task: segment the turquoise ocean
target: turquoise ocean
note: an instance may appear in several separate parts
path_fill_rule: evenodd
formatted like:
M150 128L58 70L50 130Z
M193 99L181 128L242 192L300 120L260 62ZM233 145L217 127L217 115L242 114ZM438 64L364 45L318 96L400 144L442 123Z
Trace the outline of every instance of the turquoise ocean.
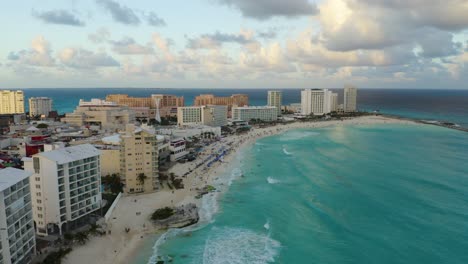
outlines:
M200 224L178 230L170 230L161 236L148 239L134 263L155 263L159 259L171 260L171 263L237 264L250 263L393 263L468 263L468 133L433 126L384 124L376 125L335 126L317 129L304 129L288 131L282 134L261 139L236 154L236 160L216 184L220 191L203 197Z

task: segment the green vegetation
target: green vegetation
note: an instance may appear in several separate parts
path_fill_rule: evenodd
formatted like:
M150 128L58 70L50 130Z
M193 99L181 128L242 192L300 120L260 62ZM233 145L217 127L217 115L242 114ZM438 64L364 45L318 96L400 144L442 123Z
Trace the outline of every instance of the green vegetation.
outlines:
M39 129L44 129L48 128L48 124L42 123L40 124L39 124L35 127Z
M62 248L58 250L60 251L50 253L42 262L44 264L61 264L66 255L70 253L73 250L70 248Z
M140 173L137 177L137 179L141 185L144 185L146 179L148 178L144 173Z
M207 191L210 192L214 191L217 189L215 187L211 185L207 185L206 188Z
M152 214L151 219L154 220L162 220L166 219L170 217L175 213L174 209L173 209L169 207L166 207L158 209Z
M123 185L118 174L111 174L113 175L109 175L102 177L102 183L105 187L107 192L108 191L109 191L114 194L119 194L117 193L123 192Z

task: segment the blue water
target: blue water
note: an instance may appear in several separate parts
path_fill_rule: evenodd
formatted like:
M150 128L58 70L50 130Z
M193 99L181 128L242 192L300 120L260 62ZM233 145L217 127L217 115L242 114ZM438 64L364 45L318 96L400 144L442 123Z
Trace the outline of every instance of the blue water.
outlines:
M466 127L468 127L468 90L444 90L388 89L360 89L358 93L358 107L362 110L366 110L370 111L378 109L383 113L394 114L413 118L441 120L454 122ZM191 105L195 96L204 93L212 93L218 96L228 96L234 93L244 93L249 95L250 105L265 105L267 98L267 91L263 89L142 89L138 88L124 89L24 89L26 98L40 96L44 96L51 97L54 101L54 109L63 114L74 110L80 99L88 100L92 98L99 98L104 99L107 94L118 93L124 93L138 97L146 97L155 93L163 93L172 94L185 97L185 101L187 105ZM300 89L288 89L283 91L283 104L287 104L300 102ZM339 101L342 102L342 89L334 90L339 93ZM26 109L29 109L26 104Z
M242 158L226 173L234 178L227 192L219 195L219 207L214 203L215 199L205 195L202 216L203 224L180 231L172 231L159 240L154 254L172 259L174 263L322 263L392 263L455 263L468 264L468 133L438 127L419 125L367 125L363 126L340 126L310 130L296 130L259 140L256 144L238 155ZM228 184L217 185L224 190ZM239 177L240 169L245 177Z

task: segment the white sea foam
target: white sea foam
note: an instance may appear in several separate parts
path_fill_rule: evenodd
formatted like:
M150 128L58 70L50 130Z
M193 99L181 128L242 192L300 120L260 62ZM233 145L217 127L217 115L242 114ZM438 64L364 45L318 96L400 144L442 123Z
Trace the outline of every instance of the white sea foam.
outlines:
M271 229L270 228L269 219L264 225L263 227L267 230Z
M153 246L153 253L148 262L148 264L156 264L161 258L159 252L160 246L167 241L180 235L192 232L204 228L208 224L214 222L214 217L218 211L219 207L219 197L225 192L235 179L242 177L243 173L240 167L235 167L230 170L228 168L226 175L223 176L214 181L213 184L220 192L211 193L203 196L201 201L201 205L199 209L199 222L195 225L190 226L180 229L170 229L160 236ZM241 162L242 154L240 151L232 163L232 166L240 166Z
M292 153L287 151L286 148L283 147L283 150L284 154L288 155L292 155Z
M211 233L205 244L203 256L203 264L217 264L221 263L232 264L242 264L246 263L257 264L264 264L274 262L280 250L281 244L277 241L264 234L260 234L247 229L235 228L213 228L210 233Z
M276 184L280 183L280 180L275 179L271 177L267 177L267 182L270 184Z

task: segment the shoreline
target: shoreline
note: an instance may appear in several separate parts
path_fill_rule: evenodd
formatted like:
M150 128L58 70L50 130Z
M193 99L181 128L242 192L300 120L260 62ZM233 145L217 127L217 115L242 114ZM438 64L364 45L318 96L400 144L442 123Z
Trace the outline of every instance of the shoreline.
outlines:
M154 210L167 206L177 206L190 203L195 203L200 213L202 199L195 199L197 189L207 185L213 185L221 177L225 177L235 158L247 147L251 146L259 139L280 134L289 130L313 128L319 128L340 125L404 124L411 125L417 124L421 125L426 123L410 120L384 116L364 116L347 119L312 122L297 122L261 128L255 128L244 134L227 137L211 145L193 162L176 165L169 170L177 175L183 175L187 172L191 172L184 180L185 189L173 190L164 189L155 193L127 196L123 196L113 212L106 229L112 233L101 237L92 237L85 245L74 247L72 252L64 258L64 263L70 264L81 263L132 263L138 256L142 256L139 251L148 239L154 240L164 234L167 230L156 229L148 218ZM195 164L223 147L231 148L229 153L224 157L223 162L216 162L212 167L207 169L203 165L195 169ZM124 232L125 228L129 228L130 232Z

